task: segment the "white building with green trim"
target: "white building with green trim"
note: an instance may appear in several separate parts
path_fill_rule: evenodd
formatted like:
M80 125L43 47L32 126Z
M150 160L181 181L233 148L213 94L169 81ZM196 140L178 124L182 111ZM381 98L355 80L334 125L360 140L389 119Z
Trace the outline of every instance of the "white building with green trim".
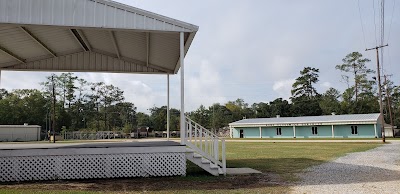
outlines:
M229 124L230 130L230 136L233 138L376 138L381 137L381 130L380 113L374 113L372 114L359 114L337 115L312 116L296 117L284 117L266 118L244 119Z

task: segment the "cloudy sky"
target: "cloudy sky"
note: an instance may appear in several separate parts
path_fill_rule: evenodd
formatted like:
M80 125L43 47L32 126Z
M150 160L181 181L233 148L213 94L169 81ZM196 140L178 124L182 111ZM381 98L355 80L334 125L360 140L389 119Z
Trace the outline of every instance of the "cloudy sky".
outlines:
M290 95L291 85L304 67L309 66L320 69L320 81L317 87L320 94L330 87L334 87L342 91L346 86L341 80L340 72L334 68L349 52L358 51L374 62L368 63L369 68L376 69L375 51L365 52L365 48L373 47L379 44L380 37L379 28L379 0L342 0L330 1L308 0L300 1L288 0L284 1L246 0L204 0L200 1L190 0L116 0L119 2L194 24L200 27L186 58L185 76L186 80L186 108L189 112L202 104L208 106L215 102L223 103L240 98L251 104L255 102L268 102L280 97L288 99ZM147 112L153 106L161 106L166 104L166 75L148 75L79 73L78 76L92 82L102 81L119 87L124 90L126 99L136 104L139 111ZM390 45L384 49L384 68L386 74L393 74L392 79L396 84L400 84L400 3L393 0L385 0L385 42ZM14 72L2 71L2 87L9 90L24 88L40 88L39 84L49 73ZM179 108L179 74L171 76L171 106ZM374 21L374 7L376 16Z

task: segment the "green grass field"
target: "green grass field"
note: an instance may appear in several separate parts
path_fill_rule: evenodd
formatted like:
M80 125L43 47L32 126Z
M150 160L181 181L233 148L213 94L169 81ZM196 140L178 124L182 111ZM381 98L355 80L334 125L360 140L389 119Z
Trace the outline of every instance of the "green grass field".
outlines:
M145 192L160 193L272 193L278 193L287 192L291 189L287 186L297 180L296 174L311 166L320 164L344 155L347 153L365 151L381 145L380 143L260 143L238 142L227 142L227 163L228 167L248 167L263 171L262 175L248 175L238 176L216 177L210 176L192 163L188 165L188 176L182 177L146 178L118 179L63 181L51 181L5 184L0 184L0 193L124 193L128 192L139 193Z

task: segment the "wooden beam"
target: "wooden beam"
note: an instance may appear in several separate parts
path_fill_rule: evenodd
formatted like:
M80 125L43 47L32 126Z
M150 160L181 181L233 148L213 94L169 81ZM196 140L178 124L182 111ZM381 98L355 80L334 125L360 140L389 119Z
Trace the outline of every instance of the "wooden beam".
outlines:
M24 32L33 40L40 46L44 49L54 57L57 57L56 53L53 51L46 45L41 41L27 29L24 27L20 26L20 29Z

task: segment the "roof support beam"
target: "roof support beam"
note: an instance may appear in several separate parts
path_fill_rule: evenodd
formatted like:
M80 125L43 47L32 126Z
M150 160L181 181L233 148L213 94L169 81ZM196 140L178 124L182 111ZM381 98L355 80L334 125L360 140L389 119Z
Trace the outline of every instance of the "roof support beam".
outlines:
M121 55L120 52L119 47L116 40L115 33L113 31L109 31L110 35L115 51L116 54L119 59L121 59Z
M78 31L77 29L70 29L70 31L74 37L77 41L84 51L90 51L89 47L85 42L81 35Z
M13 58L18 61L24 64L26 63L26 60L22 58L17 55L6 49L0 45L0 51L1 51Z
M88 48L89 51L92 51L92 49L91 45L89 41L86 37L83 31L79 29L77 29L77 31L80 36Z
M147 66L149 66L150 52L150 34L148 31L146 34L146 38L147 48L146 46L147 51L146 49L147 54L146 63L147 61Z
M173 74L173 71L169 69L152 64L149 63L147 67L147 63L140 60L130 58L122 56L121 55L121 60L125 60L123 61L134 63L134 64L155 69L169 74ZM115 54L107 52L105 52L101 50L93 49L93 52L101 54L112 57L116 58L117 56Z
M54 57L57 57L56 53L53 51L41 41L27 29L25 27L21 26L20 25L20 29L24 32L33 40L44 49Z

